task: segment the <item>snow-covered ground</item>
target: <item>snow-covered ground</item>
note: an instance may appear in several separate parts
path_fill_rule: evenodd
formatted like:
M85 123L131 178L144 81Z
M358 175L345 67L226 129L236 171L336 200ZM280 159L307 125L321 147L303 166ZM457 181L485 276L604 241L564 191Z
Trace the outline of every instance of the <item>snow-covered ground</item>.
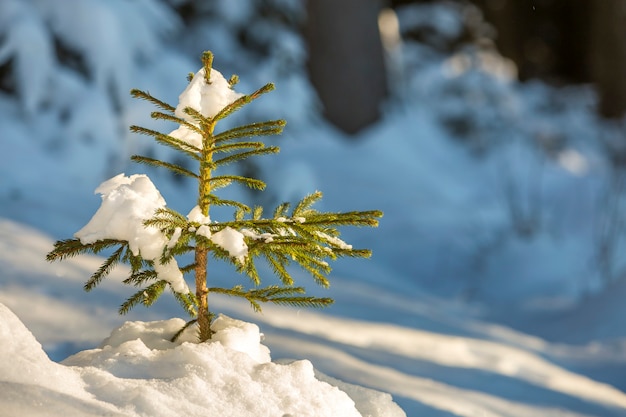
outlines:
M277 367L300 359L309 360L325 380L349 393L363 416L388 416L397 411L387 397L359 388L350 389L323 375L391 394L408 416L626 416L626 395L619 388L626 363L623 345L598 342L576 345L548 341L497 324L476 320L465 305L443 301L424 294L403 294L338 274L332 289L337 311L301 311L265 306L263 314L254 314L247 304L213 296L213 309L258 324ZM219 385L231 383L267 398L271 389L271 370L265 370L256 362L227 349L217 352L190 347L163 346L165 337L143 329L153 320L161 320L179 309L172 300L160 302L152 310L137 310L125 319L114 314L115 308L128 294L121 281L127 274L121 267L97 292L81 294L82 282L102 260L91 255L51 265L44 260L53 240L34 229L5 219L0 224L0 263L3 273L0 301L14 312L27 326L28 330L6 310L2 312L3 357L13 358L2 363L3 415L162 415L170 415L176 401L190 401L184 415L206 409L227 410L225 402L204 402L197 391L209 386L206 378ZM290 375L294 386L321 390L318 397L326 406L348 400L324 396L325 389L316 386L305 363L295 361L297 369L274 367L275 377ZM278 398L285 396L282 411L299 408L293 392L276 390ZM71 352L83 351L59 365L49 360L30 333L30 329L52 359L63 360ZM259 345L231 337L231 344L249 350ZM102 343L124 319L144 321L128 324ZM269 399L256 410L274 410ZM332 415L322 406L310 415ZM218 360L237 364L238 373ZM225 396L240 391L225 387ZM560 323L574 327L567 319ZM242 411L231 415L248 415Z
M285 117L289 123L282 137L267 139L281 146L281 154L264 159L252 168L269 184L261 202L297 199L317 188L324 193L321 210L384 210L379 229L348 230L341 236L356 246L374 249L370 260L342 260L334 264L328 291L318 288L304 276L295 278L314 295L334 297L336 304L323 311L308 311L268 307L256 315L247 304L216 296L211 301L213 310L258 325L275 363L263 377L247 358L240 361L256 382L280 368L313 384L306 359L318 370L318 378L340 386L354 399L361 414L376 416L375 403L395 410L388 397L339 384L333 378L391 394L409 417L488 416L523 417L548 416L626 417L626 329L623 324L626 283L617 279L624 274L624 173L612 167L605 147L624 134L621 127L600 122L593 115L594 95L586 88L553 89L537 82L521 85L507 78L507 62L498 56L460 52L448 58L408 43L397 57L404 66L396 90L402 93L388 104L383 121L349 139L315 117L314 100L301 71L281 71L279 61L250 62L236 47L226 25L247 25L244 18L223 7L228 17L216 25L194 27L188 40L201 33L208 44L198 46L216 52L216 69L242 56L239 91L249 92L272 80L278 89L257 102L246 116L261 120ZM143 14L127 2L75 1L91 16L107 16L108 25L82 19L89 31L46 2L7 0L0 3L0 29L10 41L0 44L0 66L10 55L21 70L16 94L0 94L0 302L11 310L2 309L0 417L19 415L28 407L30 415L159 415L159 406L180 397L145 399L166 383L150 364L158 356L180 373L180 358L188 359L190 368L218 353L179 347L155 352L137 342L95 349L126 320L152 322L179 317L181 308L167 295L149 309L138 308L125 317L117 316L117 308L130 294L121 283L125 268L116 269L94 292L84 293L81 286L103 261L90 255L51 265L44 260L55 239L68 238L87 223L101 202L92 192L101 182L123 171L128 175L145 171L124 161L130 153L149 153L166 159L167 152L125 132L130 124L148 125L149 107L120 96L112 100L108 80L114 79L120 89L139 87L174 104L188 71L197 71L198 63L158 39L181 25L160 1L143 1ZM170 206L186 214L194 186L152 171L148 172ZM51 33L87 57L87 78L49 58ZM455 27L454 13L433 5L439 19L424 19L426 9L418 12L422 23ZM218 285L230 286L232 270L214 263L209 277ZM277 56L299 48L298 40L280 31ZM133 411L118 394L124 387L137 396ZM127 374L113 372L116 363L131 366ZM248 199L252 196L234 189L232 198ZM115 26L120 30L111 38L102 34ZM37 87L53 80L53 90ZM57 363L85 349L64 364ZM123 25L124 18L141 24ZM180 376L178 383L195 383ZM33 373L50 377L38 381ZM83 367L90 361L100 368Z

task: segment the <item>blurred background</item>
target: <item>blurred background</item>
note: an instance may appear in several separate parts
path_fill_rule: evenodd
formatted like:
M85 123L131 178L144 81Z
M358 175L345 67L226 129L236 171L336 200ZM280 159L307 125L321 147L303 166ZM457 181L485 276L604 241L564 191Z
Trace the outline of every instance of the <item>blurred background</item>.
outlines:
M624 415L622 407L600 406L594 390L560 391L550 384L550 375L561 375L561 367L625 391L626 259L626 0L555 0L397 1L347 0L0 0L0 300L17 313L55 361L96 344L120 321L115 309L133 289L110 287L84 295L81 286L98 262L50 266L43 260L54 239L67 239L88 222L101 201L92 191L102 182L119 173L148 173L171 207L187 214L195 203L196 185L165 172L129 163L129 156L137 154L188 164L168 149L128 131L131 124L169 132L175 127L150 118L151 104L131 99L129 89L137 87L175 106L189 74L199 69L201 51L212 50L215 68L226 76L239 75L238 91L248 93L271 81L277 89L228 118L218 129L245 122L284 118L288 123L283 135L266 139L282 148L279 156L255 159L234 170L263 179L269 185L263 193L228 187L228 197L273 208L277 202L294 201L317 189L325 193L319 209L333 211L381 209L385 214L377 230L345 230L342 238L356 246L374 249L371 260L342 260L333 266L330 290L320 290L303 275L298 283L314 294L334 297L337 303L317 316L305 316L320 329L283 325L278 314L257 315L275 357L315 357L318 369L346 380L391 391L406 411L448 417L455 406L431 403L420 377L445 383L444 395L458 400L461 390L470 402L513 416L560 415L560 411L515 411L519 402L531 407L546 405L602 416ZM324 314L353 321L348 327L373 338L361 346L339 336ZM182 314L169 297L148 311L140 307L128 318L161 319ZM219 310L246 317L250 310L216 298ZM232 286L232 271L217 269L211 276L216 285ZM444 353L457 342L466 347L451 355ZM493 400L493 408L483 405L483 393ZM579 399L581 391L589 391L589 404ZM232 213L210 214L216 221ZM539 373L527 369L541 362ZM509 348L525 350L512 356Z
M164 159L179 157L146 139L129 133L131 123L167 131L172 127L149 119L151 105L131 99L128 90L138 87L175 106L189 72L198 71L201 51L212 50L218 71L240 76L239 91L250 92L267 82L275 82L277 90L232 118L231 122L285 118L289 123L279 143L283 151L278 159L256 160L238 169L266 180L269 190L259 195L235 189L236 197L267 205L294 200L318 188L325 192L324 210L383 209L386 214L378 230L346 231L347 240L374 250L374 258L364 265L341 261L336 273L368 287L369 295L380 290L409 301L433 297L471 307L471 314L547 338L583 343L593 340L622 340L624 327L614 319L624 309L607 298L622 294L626 272L625 239L626 155L626 2L622 0L482 0L478 1L270 0L0 0L0 216L35 228L56 239L67 238L86 223L100 203L92 190L118 172L149 172L170 205L186 214L195 187L178 177L129 164L129 156L138 153ZM403 314L355 305L336 312L411 324Z

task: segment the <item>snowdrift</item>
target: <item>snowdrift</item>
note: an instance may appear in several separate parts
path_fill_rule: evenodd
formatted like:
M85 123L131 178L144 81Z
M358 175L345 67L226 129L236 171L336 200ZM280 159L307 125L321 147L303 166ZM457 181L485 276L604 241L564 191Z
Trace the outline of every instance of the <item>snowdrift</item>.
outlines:
M83 417L88 416L141 416L160 417L217 415L221 416L344 417L401 417L406 415L392 400L390 395L332 380L316 373L311 362L304 360L281 363L271 362L269 349L260 343L262 336L257 325L221 316L214 323L215 336L210 343L193 343L193 328L174 344L168 340L184 323L183 319L149 322L128 322L112 332L99 348L80 352L68 358L61 365L50 360L32 334L6 306L0 303L0 356L6 360L0 361L0 402L3 406L3 415L36 417L41 416Z

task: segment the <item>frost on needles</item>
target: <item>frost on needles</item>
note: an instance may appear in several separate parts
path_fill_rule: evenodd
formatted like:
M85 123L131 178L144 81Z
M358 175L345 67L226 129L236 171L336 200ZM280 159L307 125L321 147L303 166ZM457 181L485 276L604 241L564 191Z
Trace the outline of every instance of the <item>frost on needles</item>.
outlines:
M181 165L138 155L131 157L136 162L159 167L196 179L198 186L197 202L190 202L190 213L182 214L169 208L158 190L146 175L118 175L102 183L95 191L103 196L101 205L90 221L70 239L56 242L54 248L46 257L50 262L86 253L97 254L106 249L110 254L98 270L93 273L83 288L88 291L94 288L120 263L128 263L132 271L124 283L140 288L121 305L119 311L122 315L138 304L150 307L168 287L191 318L185 327L197 322L200 342L211 338L211 321L215 315L208 308L208 293L218 293L245 298L257 312L265 302L303 307L322 307L333 303L332 299L306 296L304 288L295 285L289 267L295 263L309 273L317 284L328 287L329 261L344 256L369 258L371 251L364 249L355 249L341 239L337 228L343 226L377 226L381 211L320 212L311 207L323 196L317 191L307 196L292 207L288 202L278 205L270 216L265 216L262 206L250 207L240 202L222 199L215 194L216 190L237 183L258 190L265 189L265 184L260 180L243 176L221 174L221 167L255 156L278 153L279 147L267 145L256 137L281 134L285 123L282 119L253 123L216 132L218 122L273 89L273 84L267 84L251 94L241 94L233 90L237 77L227 80L212 67L213 55L206 51L202 56L203 68L190 78L188 86L179 97L179 105L174 107L143 91L131 90L132 97L149 101L159 109L151 114L153 118L175 122L179 127L168 134L133 125L131 131L151 137L160 144L174 149L195 163L195 171ZM237 272L245 274L249 279L249 289L241 283L231 288L209 287L208 256L230 263ZM282 284L262 287L257 265L259 258L266 262ZM220 222L210 219L211 206L231 206L234 214L232 220ZM179 265L176 258L193 252L194 262L189 265ZM184 276L194 276L195 293L190 291Z

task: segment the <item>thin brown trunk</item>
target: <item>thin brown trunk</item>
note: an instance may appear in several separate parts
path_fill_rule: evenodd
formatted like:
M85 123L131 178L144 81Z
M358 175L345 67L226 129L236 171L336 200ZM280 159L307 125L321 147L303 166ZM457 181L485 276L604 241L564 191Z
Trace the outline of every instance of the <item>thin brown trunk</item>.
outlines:
M207 269L208 248L202 246L197 243L195 250L195 276L196 296L198 300L198 306L197 321L199 329L200 343L211 339L212 332L210 328L211 318L208 306ZM203 215L208 217L210 205L209 201L209 196L211 192L211 186L210 181L212 173L211 163L212 161L212 149L214 145L212 139L214 128L214 124L207 127L203 141L202 160L200 164L199 193L198 203ZM210 67L210 60L205 65L205 69L208 71Z
M197 322L199 327L199 334L200 342L203 342L211 338L210 319L208 305L207 273L206 269L207 259L207 254L208 250L206 248L196 247L195 256L195 277L196 295L198 302Z

